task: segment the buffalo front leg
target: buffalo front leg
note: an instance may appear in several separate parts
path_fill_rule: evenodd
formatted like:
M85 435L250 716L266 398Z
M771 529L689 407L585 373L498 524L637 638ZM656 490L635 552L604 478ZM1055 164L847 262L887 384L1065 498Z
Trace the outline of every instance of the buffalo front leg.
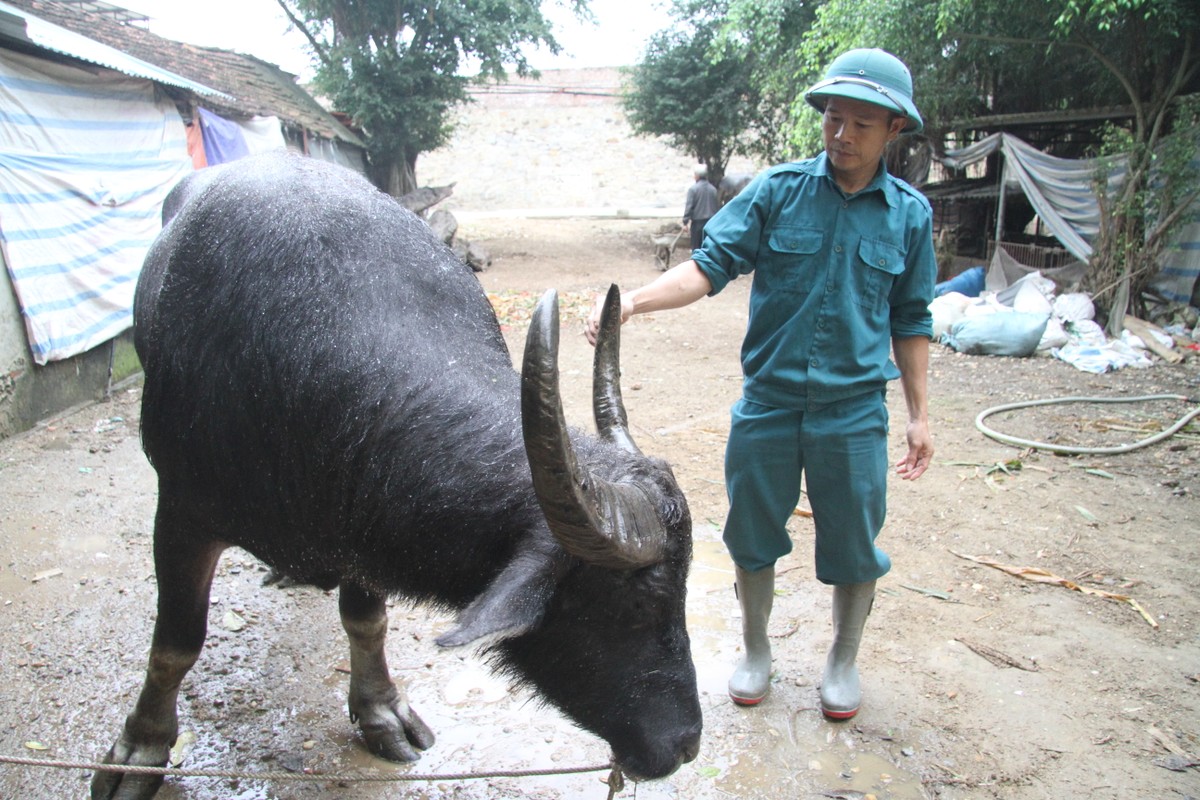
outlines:
M156 533L155 559L158 588L158 611L144 684L134 710L127 718L122 733L104 758L104 763L137 766L165 766L178 733L177 698L182 680L199 656L206 634L209 595L216 564L223 548L210 544L200 549L162 544ZM92 800L150 800L163 782L162 776L98 771L91 782ZM161 509L156 529L161 525Z
M387 627L386 609L384 599L356 585L343 583L340 589L339 608L343 626L349 636L351 673L348 704L351 720L359 725L369 750L377 755L393 761L413 761L419 758L417 751L427 749L435 740L432 732L409 705L404 694L391 680L384 650Z

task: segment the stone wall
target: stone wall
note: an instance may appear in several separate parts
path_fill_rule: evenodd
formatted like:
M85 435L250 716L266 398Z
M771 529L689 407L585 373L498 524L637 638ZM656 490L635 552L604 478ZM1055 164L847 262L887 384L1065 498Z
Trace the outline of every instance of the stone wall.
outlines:
M439 207L455 212L508 213L538 211L665 216L680 215L696 161L656 138L635 137L618 103L622 75L618 69L546 70L538 81L513 78L509 83L480 87L473 92L475 102L458 112L456 132L449 146L419 157L416 176L421 185L456 183L454 195ZM728 172L754 172L756 167L747 159L736 159L728 166Z

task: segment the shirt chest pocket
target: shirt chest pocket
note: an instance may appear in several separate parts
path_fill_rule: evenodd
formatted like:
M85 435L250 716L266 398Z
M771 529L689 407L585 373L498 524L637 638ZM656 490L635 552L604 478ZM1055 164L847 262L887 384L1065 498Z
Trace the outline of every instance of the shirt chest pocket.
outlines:
M896 278L904 272L906 252L901 246L882 240L863 237L860 241L857 258L854 262L853 279L856 291L853 293L860 304L872 310L879 310L886 304Z
M756 280L764 279L771 288L784 291L805 292L811 290L819 270L815 257L822 251L825 233L822 229L797 226L777 226L769 232L765 252L760 255L760 264L756 274Z

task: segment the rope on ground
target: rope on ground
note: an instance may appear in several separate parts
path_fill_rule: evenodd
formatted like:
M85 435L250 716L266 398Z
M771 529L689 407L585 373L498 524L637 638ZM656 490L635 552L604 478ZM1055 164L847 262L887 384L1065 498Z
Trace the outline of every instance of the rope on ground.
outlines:
M1161 394L1119 398L1105 397L1069 397L1017 402L1000 405L986 409L977 416L975 422L976 427L988 437L1006 444L1067 455L1097 455L1126 453L1159 442L1172 436L1200 415L1200 406L1190 411L1168 428L1156 434L1134 443L1105 447L1090 447L1059 445L1020 438L997 432L983 423L985 419L994 414L1017 409L1057 404L1076 403L1129 403L1162 400L1178 400L1191 403L1200 402L1195 398L1174 394Z
M476 779L535 777L576 774L612 770L609 780L611 786L621 780L620 768L611 763L601 765L535 770L498 771L440 774L397 773L391 774L361 771L328 773L308 772L249 772L205 769L187 770L175 768L43 759L0 755L0 763L37 767L180 777L218 778L275 781L341 782L461 781Z

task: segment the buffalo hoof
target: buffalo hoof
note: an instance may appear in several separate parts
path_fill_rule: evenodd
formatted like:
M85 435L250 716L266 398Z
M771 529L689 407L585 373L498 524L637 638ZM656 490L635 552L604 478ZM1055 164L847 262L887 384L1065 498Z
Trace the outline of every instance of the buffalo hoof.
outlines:
M162 775L147 775L108 771L97 771L93 776L90 793L92 800L149 800L156 794L164 779ZM136 746L129 744L123 736L113 746L105 757L102 763L135 766L146 766L161 767L166 765L169 755L169 746Z
M419 750L425 750L432 746L435 740L434 734L413 709L398 696L387 702L364 706L350 712L352 721L357 722L362 732L367 748L376 755L394 762L410 762L420 759Z

